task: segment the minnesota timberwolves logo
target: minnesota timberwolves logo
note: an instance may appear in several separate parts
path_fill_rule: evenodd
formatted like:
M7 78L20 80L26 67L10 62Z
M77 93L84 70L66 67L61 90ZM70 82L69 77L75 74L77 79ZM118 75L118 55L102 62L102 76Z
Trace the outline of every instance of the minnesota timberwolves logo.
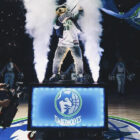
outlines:
M82 99L80 95L76 90L70 89L64 89L59 92L58 93L55 98L55 108L56 110L61 116L66 117L72 117L78 114L81 109L82 105Z

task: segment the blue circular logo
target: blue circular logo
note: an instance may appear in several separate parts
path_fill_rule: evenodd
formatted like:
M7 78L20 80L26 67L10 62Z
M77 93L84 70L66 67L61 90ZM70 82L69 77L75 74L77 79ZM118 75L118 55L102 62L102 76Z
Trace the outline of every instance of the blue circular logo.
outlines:
M56 110L61 116L66 117L72 117L79 113L80 109L81 111L82 103L82 99L80 95L76 90L70 89L64 89L59 92L58 93L55 98L55 108Z
M140 136L140 123L130 120L124 118L120 118L112 116L113 117L109 117L108 124L109 129L104 134L104 139L113 140L127 140L125 139L134 140L139 140ZM27 118L23 118L25 119L19 119L13 123L12 124L11 126L5 129L4 129L0 127L0 139L3 140L24 140L34 140L34 136L35 132L29 131L27 131Z

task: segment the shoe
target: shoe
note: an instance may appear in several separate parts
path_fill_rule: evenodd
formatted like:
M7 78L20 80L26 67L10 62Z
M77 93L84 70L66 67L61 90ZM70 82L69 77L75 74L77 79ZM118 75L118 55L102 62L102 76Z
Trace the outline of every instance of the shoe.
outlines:
M84 81L83 74L78 74L77 77L77 82L83 83Z
M58 74L53 74L49 79L50 82L56 82L60 80L61 78L62 77Z

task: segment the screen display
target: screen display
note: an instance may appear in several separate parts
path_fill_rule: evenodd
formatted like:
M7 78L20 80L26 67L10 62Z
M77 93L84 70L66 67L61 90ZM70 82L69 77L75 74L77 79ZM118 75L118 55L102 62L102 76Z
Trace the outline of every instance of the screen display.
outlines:
M104 88L98 87L33 87L32 89L31 104L30 123L31 127L40 128L48 128L53 127L57 128L64 127L76 128L80 127L99 128L101 128L105 126L105 97Z

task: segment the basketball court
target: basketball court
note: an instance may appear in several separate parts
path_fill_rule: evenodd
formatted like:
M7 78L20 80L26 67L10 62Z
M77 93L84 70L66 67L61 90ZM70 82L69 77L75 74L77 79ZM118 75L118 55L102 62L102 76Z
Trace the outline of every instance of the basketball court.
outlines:
M109 129L104 134L104 139L107 140L140 140L140 105L139 100L140 96L138 91L136 92L135 90L135 93L129 93L127 96L121 97L114 93L112 94L109 93L108 104L108 114L109 116L108 121L108 125ZM4 129L0 128L0 139L3 140L28 140L28 136L30 131L27 131L27 123L28 109L28 105L27 101L25 101L19 105L19 108L17 113L14 119L13 123L10 128L7 128L3 130Z

